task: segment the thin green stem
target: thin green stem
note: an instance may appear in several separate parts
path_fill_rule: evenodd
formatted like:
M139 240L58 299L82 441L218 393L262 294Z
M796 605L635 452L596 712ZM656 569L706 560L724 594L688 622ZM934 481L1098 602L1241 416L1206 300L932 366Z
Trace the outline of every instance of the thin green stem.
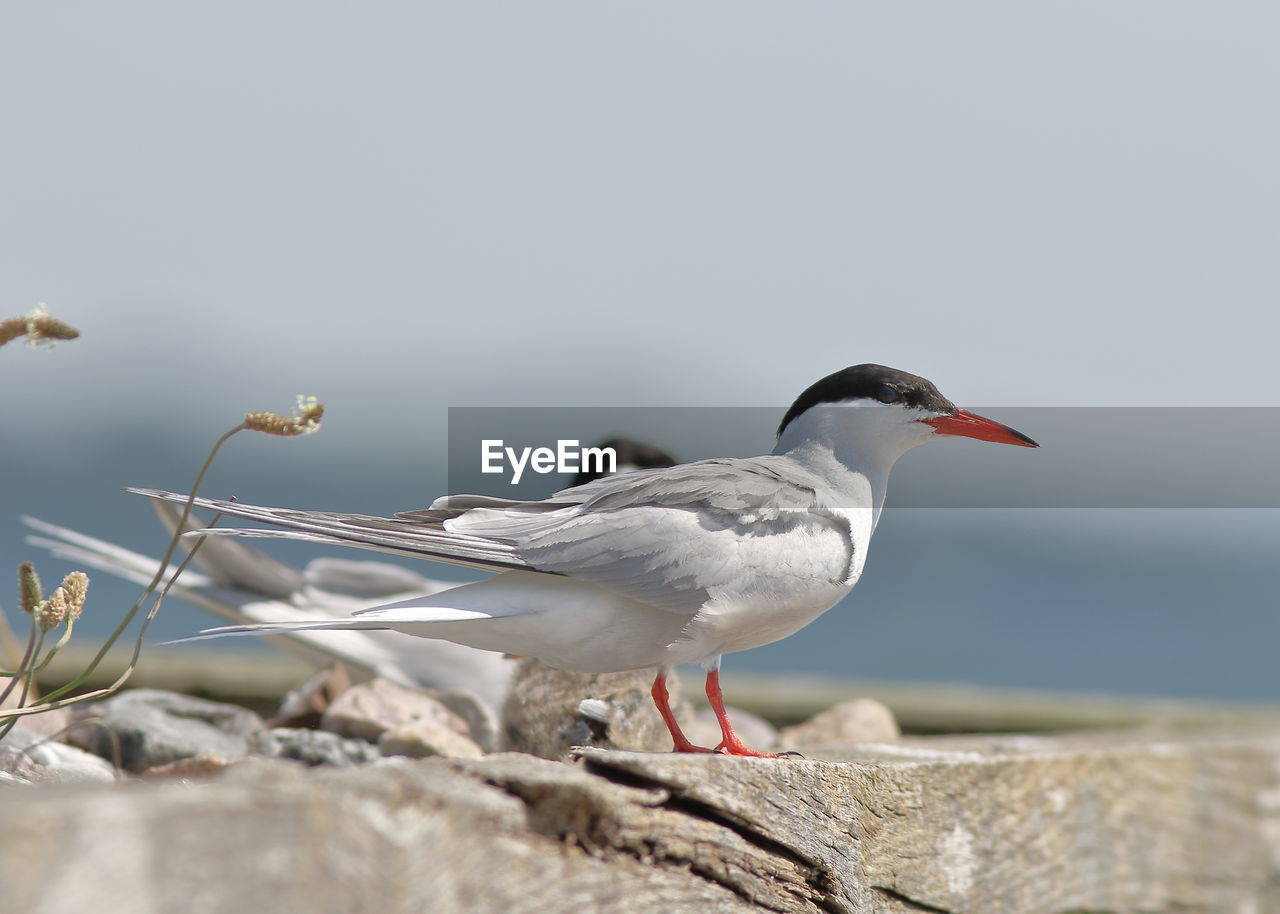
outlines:
M225 442L246 427L242 423L222 435L215 443L200 470L186 502L181 516L156 573L142 594L92 659L89 664L75 679L45 696L46 700L57 699L78 687L94 672L109 650L132 622L141 607L152 594L166 571L185 528L197 493L215 457ZM141 647L141 639L147 627L145 623L138 634L133 654L135 662ZM160 601L158 599L146 618L147 625L158 610ZM187 564L196 551L194 547L179 568L179 573ZM114 688L127 679L127 674ZM132 662L128 673L132 671Z
M26 706L27 699L33 682L36 668L34 664L29 665L23 677L23 684L18 703L19 708ZM42 627L39 633L32 659L38 658L42 647L48 632Z
M168 581L145 618L135 642L133 653L126 668L114 683L106 687L78 695L62 698L67 691L83 683L88 674L84 671L72 682L49 693L40 700L40 704L29 708L19 708L0 711L0 721L59 708L88 700L107 696L118 690L128 679L136 667L140 652L143 635L173 585L204 542L202 537L192 549ZM0 739L9 730L0 722ZM219 513L210 526L222 517Z
M30 663L37 640L37 620L34 611L31 615L31 626L27 646L16 673L0 696L0 708L8 697L17 683L23 678L24 672ZM22 708L0 711L0 741L4 738L15 726Z
M68 616L65 630L59 639L45 654L31 672L37 673L46 667L62 647L66 645L71 637L75 621L73 617Z
M31 615L31 626L27 644L23 655L14 674L9 683L0 695L0 707L4 702L9 696L31 662L35 645L38 626L34 611Z

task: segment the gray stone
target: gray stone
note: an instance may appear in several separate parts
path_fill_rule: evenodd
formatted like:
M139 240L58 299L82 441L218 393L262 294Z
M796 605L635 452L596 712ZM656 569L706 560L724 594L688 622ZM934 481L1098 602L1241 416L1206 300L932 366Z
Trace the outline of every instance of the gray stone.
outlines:
M50 741L42 734L15 728L0 740L0 782L17 784L107 782L115 781L120 775L114 767L101 758L68 745Z
M309 766L325 765L335 767L348 767L373 761L381 757L378 748L365 740L345 738L335 733L319 730L280 727L257 732L250 737L250 747L254 754L270 758L277 758L301 762Z
M501 746L504 750L524 752L550 759L563 759L572 747L586 746L647 751L670 751L672 739L652 700L650 692L653 674L649 671L602 674L584 674L561 672L529 658L520 661L503 714ZM668 680L672 708L678 720L685 723L693 716L688 704L681 699L678 680L673 674Z
M257 714L238 706L207 701L161 690L138 689L124 692L93 705L84 712L99 720L93 723L85 721L75 729L69 739L99 756L113 760L119 752L120 768L135 772L158 767L183 759L201 757L212 760L235 761L249 754L248 737L263 728L263 721Z
M469 738L470 732L467 722L438 700L426 694L400 686L383 679L374 679L351 688L339 695L325 711L321 721L322 728L341 735L375 742L388 730L409 724L421 723L450 729Z
M800 724L785 728L778 734L778 745L784 749L803 749L854 743L895 741L902 735L892 712L880 702L865 697L841 702Z
M480 746L473 740L448 728L420 723L411 723L394 728L383 733L378 742L378 750L385 756L404 756L416 758L438 757L451 758L476 758L484 754Z

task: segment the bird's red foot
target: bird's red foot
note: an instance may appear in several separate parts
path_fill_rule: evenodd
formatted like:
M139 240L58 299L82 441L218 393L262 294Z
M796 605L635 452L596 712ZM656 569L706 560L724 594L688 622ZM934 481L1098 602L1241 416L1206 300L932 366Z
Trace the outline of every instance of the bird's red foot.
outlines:
M686 740L674 743L672 751L675 753L696 753L709 754L717 752L719 750L698 746Z
M796 752L772 753L762 752L749 748L740 741L736 739L732 741L722 741L713 751L719 754L734 756L762 758L779 758L800 757Z
M665 672L661 670L655 678L652 689L652 696L656 706L668 728L673 740L673 753L688 753L717 754L744 757L771 758L798 757L799 753L787 752L777 754L760 752L744 745L734 732L725 712L718 682L718 670L708 673L707 692L712 707L720 723L723 739L713 750L695 745L685 737L670 708Z

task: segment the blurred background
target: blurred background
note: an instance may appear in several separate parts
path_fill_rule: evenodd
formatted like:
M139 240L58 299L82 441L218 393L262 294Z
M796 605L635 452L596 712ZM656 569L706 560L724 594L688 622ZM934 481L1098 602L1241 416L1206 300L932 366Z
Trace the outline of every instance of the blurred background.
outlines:
M716 440L674 421L655 442L683 458L767 450L776 418L807 384L846 365L872 360L926 375L952 399L1014 424L1046 445L1039 453L966 443L905 457L863 579L847 601L792 639L728 659L729 669L1210 698L1280 699L1275 588L1280 522L1274 487L1256 500L1060 499L1062 455L1119 489L1181 455L1185 493L1242 475L1266 481L1274 433L1280 191L1279 57L1273 51L1280 9L1260 3L972 3L963 5L706 3L221 3L213 7L126 0L13 6L1 31L0 318L25 313L41 300L83 335L46 353L11 344L0 353L0 574L30 556L17 517L26 513L155 555L165 541L147 506L120 486L188 487L210 443L249 409L291 410L296 393L316 394L330 409L321 433L298 441L241 436L227 446L204 491L272 505L381 513L423 506L448 487L448 407L755 407L771 417L754 439ZM1159 407L1188 410L1182 426L1139 451L1047 407ZM106 634L137 592L95 574L84 637ZM186 636L212 620L174 600L155 625L156 640ZM940 502L917 492L966 491L979 472L1010 500ZM1225 429L1189 407L1256 409ZM282 545L275 553L302 563L323 550ZM49 584L71 567L41 558Z

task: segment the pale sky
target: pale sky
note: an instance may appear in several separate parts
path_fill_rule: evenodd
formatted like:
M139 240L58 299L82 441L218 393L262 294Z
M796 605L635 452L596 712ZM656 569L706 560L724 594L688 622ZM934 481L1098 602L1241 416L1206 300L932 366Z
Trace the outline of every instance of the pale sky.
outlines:
M85 334L53 354L5 351L0 373L40 396L4 408L45 437L157 412L202 431L251 407L287 407L299 391L320 395L358 449L388 416L431 436L442 434L446 405L785 405L812 380L848 364L874 360L929 376L957 402L1018 405L1273 405L1280 203L1280 58L1273 52L1280 14L1271 4L1119 3L836 4L712 3L223 3L212 5L127 1L13 5L0 32L3 119L0 311L20 314L42 300ZM195 405L217 410L218 421L180 418Z

